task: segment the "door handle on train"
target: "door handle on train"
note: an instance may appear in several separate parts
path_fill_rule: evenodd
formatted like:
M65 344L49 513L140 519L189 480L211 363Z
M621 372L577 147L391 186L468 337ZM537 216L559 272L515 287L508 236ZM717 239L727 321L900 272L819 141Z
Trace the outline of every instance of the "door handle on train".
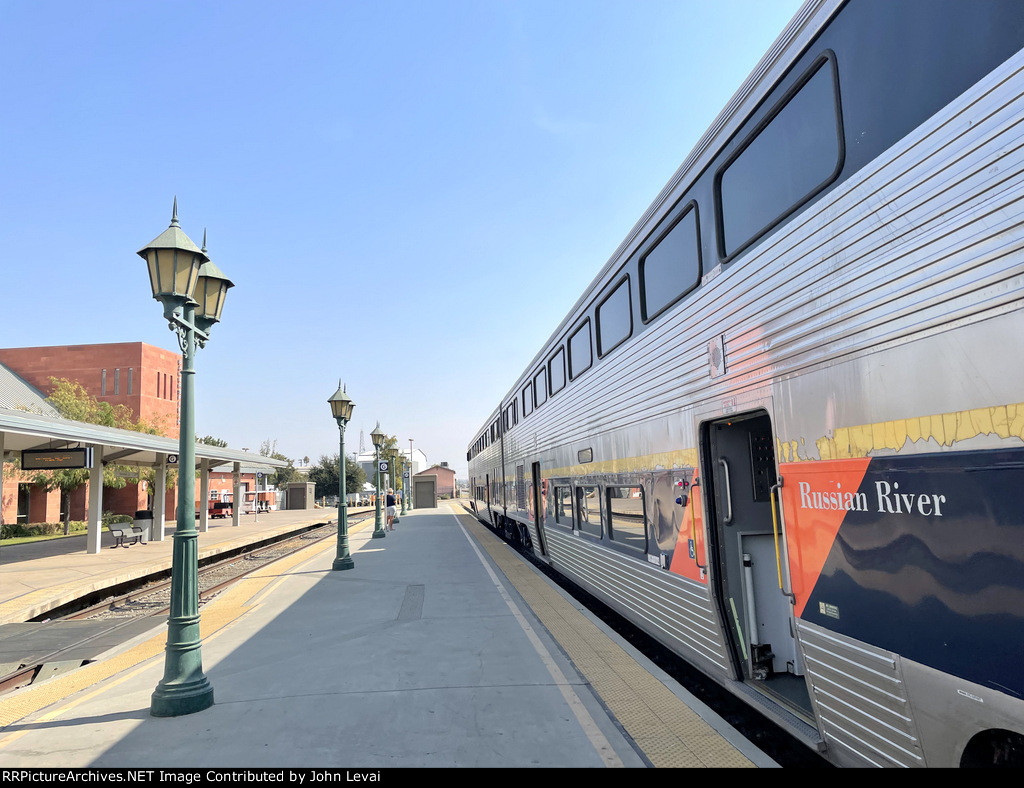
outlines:
M789 565L788 550L785 539L786 530L784 516L784 509L781 497L781 489L783 485L782 477L779 477L779 481L770 487L770 494L776 557L779 587L783 594L789 598L795 606L796 600L792 588ZM783 555L785 559L786 573L789 583L788 591L784 583L782 569ZM782 545L780 554L779 523L781 519ZM778 517L776 511L776 491L780 493L778 497Z
M695 564L702 572L706 571L706 565L701 564L697 557L696 522L697 517L696 512L697 503L700 498L700 491L693 492L692 488L699 487L700 483L698 478L691 483L691 499L693 503L693 509L691 513L691 537L693 544L693 559Z
M727 525L731 525L733 518L733 510L731 498L731 488L728 463L723 457L717 460L722 467L724 475L724 486L727 509L727 513L722 522Z

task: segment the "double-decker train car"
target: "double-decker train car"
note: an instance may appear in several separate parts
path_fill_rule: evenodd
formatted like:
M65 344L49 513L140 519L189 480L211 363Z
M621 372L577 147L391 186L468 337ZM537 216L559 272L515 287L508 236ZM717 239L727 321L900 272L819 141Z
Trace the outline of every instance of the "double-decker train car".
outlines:
M995 0L811 0L802 8L468 445L470 492L478 517L524 542L538 556L840 765L938 766L1024 764L1024 206L1024 3Z

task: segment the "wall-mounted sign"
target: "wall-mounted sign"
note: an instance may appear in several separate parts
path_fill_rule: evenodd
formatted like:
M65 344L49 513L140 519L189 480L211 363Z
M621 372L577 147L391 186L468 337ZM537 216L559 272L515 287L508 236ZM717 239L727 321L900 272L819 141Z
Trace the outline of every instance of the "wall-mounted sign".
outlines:
M173 465L178 463L178 455L174 454L168 454L167 457L167 464Z
M93 451L91 447L55 450L23 450L21 464L22 470L43 470L93 468Z

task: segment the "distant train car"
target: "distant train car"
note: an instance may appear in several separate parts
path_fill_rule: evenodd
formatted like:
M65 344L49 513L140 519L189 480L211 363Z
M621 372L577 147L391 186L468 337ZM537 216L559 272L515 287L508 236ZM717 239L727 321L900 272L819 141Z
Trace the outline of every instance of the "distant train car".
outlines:
M1024 765L1024 131L1024 3L944 0L812 0L802 8L468 445L474 511L841 766Z

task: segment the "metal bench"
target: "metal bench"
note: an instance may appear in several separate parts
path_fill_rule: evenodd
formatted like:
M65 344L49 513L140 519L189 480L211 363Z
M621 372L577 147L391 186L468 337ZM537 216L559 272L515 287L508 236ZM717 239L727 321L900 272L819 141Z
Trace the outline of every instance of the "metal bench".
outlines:
M116 524L109 527L110 532L115 538L114 548L121 546L127 548L136 543L143 543L144 531L141 527L130 524Z

